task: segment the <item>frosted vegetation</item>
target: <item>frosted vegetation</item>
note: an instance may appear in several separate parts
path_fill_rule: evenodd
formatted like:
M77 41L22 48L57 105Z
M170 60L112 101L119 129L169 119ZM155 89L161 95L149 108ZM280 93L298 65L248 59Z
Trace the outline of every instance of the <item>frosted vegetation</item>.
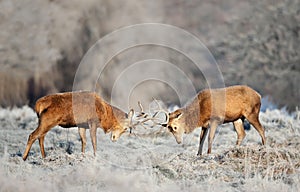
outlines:
M218 128L211 155L204 154L201 158L196 156L199 139L199 129L184 137L183 145L178 145L172 135L164 129L159 128L147 129L141 128L134 131L136 135L124 134L117 143L112 143L107 136L99 128L97 133L98 143L97 157L93 156L91 143L89 137L85 157L81 153L81 144L76 128L66 129L56 127L46 134L45 144L47 157L42 160L37 140L33 146L28 159L24 162L21 157L27 141L28 136L37 125L37 117L30 107L25 106L21 108L7 109L0 109L0 191L34 191L38 190L49 191L114 191L118 190L135 191L254 191L297 191L300 187L300 115L299 111L289 114L283 110L274 109L261 112L260 119L266 130L267 142L266 148L260 145L260 138L257 132L252 128L246 132L246 137L241 147L235 147L236 134L231 124L226 124Z

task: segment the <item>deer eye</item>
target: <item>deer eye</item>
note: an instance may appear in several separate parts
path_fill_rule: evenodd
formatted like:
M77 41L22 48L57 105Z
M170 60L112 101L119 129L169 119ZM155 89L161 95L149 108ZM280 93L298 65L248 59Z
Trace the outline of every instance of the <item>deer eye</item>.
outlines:
M177 127L175 127L172 129L177 130Z

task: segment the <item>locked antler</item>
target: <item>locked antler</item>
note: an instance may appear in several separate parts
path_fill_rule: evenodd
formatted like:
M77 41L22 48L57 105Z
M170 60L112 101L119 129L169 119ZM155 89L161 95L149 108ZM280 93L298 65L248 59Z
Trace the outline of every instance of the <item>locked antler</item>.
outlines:
M154 100L158 107L158 110L155 111L152 117L153 118L150 118L148 119L152 121L154 125L153 127L157 125L162 126L160 125L167 124L169 121L169 114L167 110L163 109L159 102L155 99ZM161 115L161 113L165 114L166 119L165 122L160 122L157 120L162 120L159 118L158 117L160 113Z
M161 106L159 102L155 99L154 100L158 106L158 110L155 111L153 115L147 114L149 113L144 112L144 109L140 101L138 103L139 109L140 107L140 112L136 115L136 119L131 118L130 129L130 133L132 133L132 129L134 129L138 126L143 126L146 130L148 125L149 126L148 122L151 121L152 125L150 127L152 128L156 126L162 126L163 124L167 124L169 120L169 115L168 111L164 110ZM166 121L164 122L160 122L162 118L158 118L159 114L161 114L161 113L165 114L166 118Z

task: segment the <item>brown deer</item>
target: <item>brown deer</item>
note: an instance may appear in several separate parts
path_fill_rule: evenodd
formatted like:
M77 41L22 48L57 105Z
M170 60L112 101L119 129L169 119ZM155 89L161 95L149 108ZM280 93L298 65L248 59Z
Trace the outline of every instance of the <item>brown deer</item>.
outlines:
M23 160L26 160L31 147L35 140L39 138L39 145L43 159L45 157L44 140L46 133L52 128L57 125L66 128L75 127L79 127L79 133L82 144L82 153L84 153L86 144L86 128L90 128L90 133L94 154L96 153L96 131L97 127L101 127L105 133L111 132L111 139L114 143L128 128L132 128L131 122L134 111L132 110L127 114L121 110L107 103L94 92L68 92L64 93L61 93L45 96L36 101L35 110L39 120L37 129L32 132L29 136L26 148L23 156ZM135 126L139 124L136 122Z
M211 153L212 144L217 126L224 123L232 122L237 133L237 140L236 144L240 145L245 136L245 130L244 132L243 122L245 118L253 125L260 135L262 140L262 144L265 145L266 141L264 130L259 120L259 115L261 103L261 96L254 90L247 86L233 86L221 89L207 89L200 92L197 95L190 104L171 113L169 113L167 117L168 121L163 126L167 127L174 136L179 145L183 139L183 133L191 133L195 128L202 127L198 152L197 155L201 155L204 141L210 127L208 141L208 154Z

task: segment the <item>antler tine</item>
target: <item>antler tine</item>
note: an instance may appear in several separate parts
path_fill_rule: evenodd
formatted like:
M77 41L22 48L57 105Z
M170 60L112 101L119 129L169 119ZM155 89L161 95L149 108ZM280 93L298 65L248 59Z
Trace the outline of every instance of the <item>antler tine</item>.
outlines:
M140 101L138 101L138 105L140 108L142 113L143 111L144 113L143 107Z
M138 106L139 106L141 111L140 112L137 116L139 118L143 118L147 117L147 115L144 111L143 107L140 101L138 101Z
M154 113L153 118L157 116L158 114L163 113L164 113L166 117L166 121L162 123L158 123L161 125L166 124L169 122L169 112L163 109L159 102L154 98L153 99L156 103L159 108L159 110Z
M132 133L132 129L135 127L131 124L133 124L133 120L134 114L135 112L133 108L130 109L128 115L129 113L130 122L129 123L130 135Z

